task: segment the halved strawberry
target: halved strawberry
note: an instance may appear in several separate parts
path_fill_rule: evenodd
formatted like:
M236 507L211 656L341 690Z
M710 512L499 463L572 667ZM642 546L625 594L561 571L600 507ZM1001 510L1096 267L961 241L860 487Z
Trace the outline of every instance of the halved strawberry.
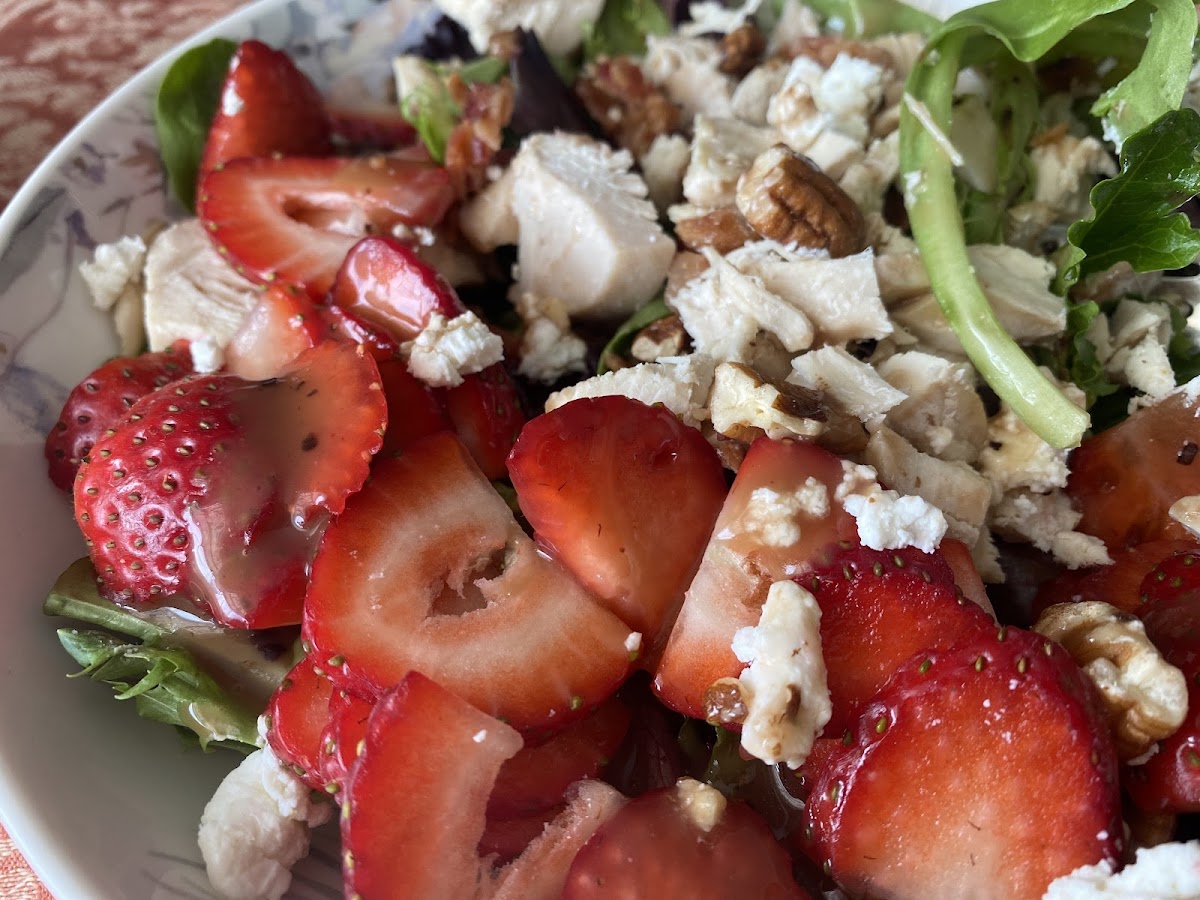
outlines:
M388 425L379 457L386 458L396 455L422 438L435 433L452 430L452 426L435 395L425 384L408 372L406 363L398 358L379 362L380 378L388 409Z
M479 855L495 857L495 864L505 864L519 857L533 841L543 834L552 821L567 808L564 802L549 808L506 818L489 817L478 846Z
M609 609L642 634L645 648L653 652L682 602L683 594L695 573L726 494L723 468L717 455L698 430L681 423L672 412L620 396L580 399L536 418L523 429L508 461L509 475L521 501L521 508L542 547L565 565L585 588L604 602Z
M1113 564L1072 571L1066 571L1044 583L1039 589L1034 602L1034 619L1049 606L1066 602L1095 601L1105 602L1125 612L1141 616L1147 599L1142 590L1145 577L1164 560L1176 552L1196 547L1195 540L1167 539L1148 542L1132 547L1112 552Z
M501 768L488 805L488 820L509 819L554 808L562 803L568 787L578 781L597 777L624 740L631 721L630 710L616 698L610 698L583 718L570 724L541 743L526 745Z
M692 900L725 900L736 897L799 900L810 897L793 879L790 857L773 837L765 821L742 802L725 800L715 789L684 779L678 787L649 792L627 803L592 836L574 859L562 895L563 900L598 900L602 898L688 898Z
M70 492L81 462L98 439L125 419L134 403L141 397L169 383L192 373L191 355L186 342L180 341L163 351L145 353L136 357L120 357L109 360L89 375L71 391L56 424L47 436L45 450L50 479L60 489Z
M1031 632L1010 628L967 640L953 649L915 658L899 670L862 713L851 745L839 747L819 775L807 805L813 852L840 886L853 895L905 897L1040 897L1051 881L1083 865L1120 860L1123 840L1115 752L1095 688L1061 647Z
M331 337L362 344L377 362L381 362L398 357L400 350L400 344L383 330L370 325L338 306L329 304L317 306L318 314Z
M380 698L370 717L363 752L354 764L345 792L341 829L346 863L343 868L346 896L392 900L476 897L479 886L489 879L475 849L483 833L487 798L501 765L522 747L521 737L511 727L479 711L421 674L413 671Z
M522 729L541 728L575 718L611 694L628 673L630 629L582 590L559 564L543 556L516 523L510 510L452 434L437 434L417 443L396 459L381 460L368 483L326 533L315 562L305 608L304 634L337 683L365 696L379 696L411 670L420 670L479 708Z
M388 151L411 144L417 137L415 128L401 113L397 104L380 103L376 105L350 105L327 102L326 107L334 136L353 151Z
M506 478L508 456L526 422L518 389L501 362L478 373L465 375L463 383L457 387L437 389L436 393L461 440L486 476L492 479Z
M321 318L315 305L305 294L278 286L270 286L262 295L257 305L247 316L225 350L225 370L248 380L262 380L276 376L305 351L315 346L329 336L329 330Z
M259 628L298 623L308 565L324 518L342 511L346 497L363 483L387 420L375 363L354 345L329 342L306 352L278 378L253 383L232 375L193 376L163 387L135 402L126 421L96 443L75 484L75 512L106 595L139 603L178 593L207 607L226 625Z
M291 768L310 788L322 790L325 784L320 757L322 734L328 722L330 701L335 689L332 682L319 673L311 658L306 657L292 669L271 697L266 710L266 739L276 757Z
M321 789L332 794L339 794L344 789L350 770L362 750L362 742L366 735L369 717L375 703L360 698L344 690L336 689L330 695L327 712L327 720L320 737L319 767L321 780Z
M214 119L210 127L200 167L200 172L207 172L231 160L244 157L266 157L274 154L316 156L331 155L330 127L321 94L307 77L297 68L288 55L256 40L247 40L239 45L231 61Z
M995 632L993 620L978 605L965 599L955 586L954 573L940 553L927 554L913 548L889 552L857 547L838 553L831 562L800 581L811 590L821 609L820 635L833 711L823 734L835 738L854 722L860 706L872 697L895 670L917 653L947 648L972 635Z
M1168 516L1169 507L1178 499L1200 493L1200 440L1196 428L1196 418L1200 411L1200 400L1182 392L1172 394L1151 406L1139 410L1118 425L1088 439L1072 455L1068 491L1083 516L1078 529L1101 538L1112 552L1154 540L1191 537L1184 527Z
M994 620L996 616L991 600L972 556L970 548L964 542L947 537L942 540L937 549L953 573L954 582L964 597L978 606Z
M1139 599L1149 609L1162 602L1200 599L1200 546L1193 540L1183 547L1163 557L1158 564L1146 574L1140 586ZM1196 641L1195 651L1200 653L1200 641Z
M445 170L430 164L396 157L377 156L366 159L279 157L235 160L201 177L196 210L219 250L228 255L241 273L262 284L278 282L305 290L312 299L320 301L332 285L338 269L358 238L369 230L390 231L396 226L433 226L441 220L455 198Z
M695 578L688 590L655 675L654 690L667 705L693 718L706 718L704 694L717 679L738 676L744 668L732 651L732 637L739 628L756 625L769 587L775 581L801 577L830 560L842 541L857 542L855 522L833 497L843 478L842 460L815 445L761 438L751 446L725 501Z

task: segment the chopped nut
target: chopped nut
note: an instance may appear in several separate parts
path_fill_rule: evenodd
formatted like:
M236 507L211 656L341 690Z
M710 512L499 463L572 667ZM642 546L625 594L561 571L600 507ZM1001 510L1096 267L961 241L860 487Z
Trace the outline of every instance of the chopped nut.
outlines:
M868 45L855 40L829 35L800 37L780 49L780 55L793 59L799 56L808 57L827 70L840 55L844 54L871 62L882 68L896 70L896 64L891 54L881 47Z
M717 367L712 393L709 398L710 416L715 429L727 437L749 443L764 434L773 439L796 438L811 439L825 432L828 415L817 393L798 386L771 382L750 367L739 363L724 363Z
M741 441L728 438L713 429L711 423L705 422L703 428L703 435L716 452L719 460L724 468L734 472L738 471L750 446Z
M715 681L705 692L703 698L703 707L706 721L723 726L741 724L746 718L748 711L742 696L741 684L737 678L727 677Z
M686 353L690 345L687 333L678 315L669 315L650 324L637 333L630 348L630 355L636 360L642 362L653 362L663 357L676 357Z
M1044 611L1033 629L1061 644L1096 684L1108 710L1109 720L1121 760L1129 761L1145 754L1154 743L1169 736L1179 728L1186 716L1188 705L1186 680L1180 670L1166 662L1146 635L1142 621L1103 602L1089 602L1055 604Z
M682 251L676 254L670 266L664 291L664 301L670 304L674 296L685 286L708 269L709 265L704 256L698 253Z
M1144 811L1129 803L1122 812L1129 828L1131 849L1152 847L1169 842L1174 836L1178 817L1172 813L1153 813Z
M683 219L676 224L676 236L683 245L689 249L698 251L703 247L711 247L723 256L746 244L759 239L758 233L752 228L737 208L730 206L717 209L702 215Z
M509 29L492 34L488 42L488 54L509 62L516 58L521 53L522 37L519 29Z
M460 198L476 193L489 183L487 171L503 144L504 130L511 120L515 103L512 83L506 77L497 84L467 83L454 73L447 82L451 96L463 111L462 118L450 133L445 153L445 166Z
M766 39L761 30L752 22L746 22L723 37L721 44L722 57L719 67L720 72L741 78L757 65L766 50Z
M583 72L575 84L575 90L588 112L609 138L638 157L646 153L656 137L676 131L682 123L682 111L668 97L664 91L647 80L640 66L633 59L623 57L614 59L601 58Z
M676 786L677 797L683 812L697 828L706 833L712 830L721 820L727 806L727 800L721 792L708 784L685 777L679 779Z
M739 182L736 197L737 206L751 226L763 236L783 244L826 250L835 258L849 256L862 250L866 244L866 225L861 211L845 191L804 157L779 143L759 156Z

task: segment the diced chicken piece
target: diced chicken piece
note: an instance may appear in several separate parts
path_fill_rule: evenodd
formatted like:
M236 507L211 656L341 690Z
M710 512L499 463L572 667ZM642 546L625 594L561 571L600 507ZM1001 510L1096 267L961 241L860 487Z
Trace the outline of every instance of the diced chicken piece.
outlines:
M553 384L569 373L581 373L587 370L587 347L585 342L572 332L569 318L563 304L555 298L525 292L517 295L514 306L525 326L521 339L519 373L525 377L544 384Z
M706 405L714 377L714 361L700 353L673 359L665 359L616 370L582 381L550 395L545 404L545 411L549 412L578 398L623 395L649 405L662 404L676 414L685 424L696 426L708 416Z
M459 217L459 225L465 237L481 252L491 252L500 246L517 244L519 237L519 224L513 201L513 192L516 176L514 168L509 166L502 175L462 207Z
M754 126L733 118L722 118L700 115L696 119L689 163L683 179L683 195L689 203L705 210L734 205L738 180L751 166L755 159L778 141L778 134L771 129Z
M438 6L467 29L471 42L480 53L486 52L492 35L519 27L523 27L534 32L548 52L556 54L568 54L580 46L587 28L596 22L604 5L603 0L437 0Z
M145 331L143 309L143 269L146 253L146 245L141 236L126 236L113 243L97 245L91 261L86 261L79 266L80 273L88 287L96 307L111 314L118 337L122 355L135 355L141 350L145 340Z
M919 496L943 511L952 523L950 534L970 546L975 544L987 516L992 497L992 487L985 478L964 463L945 461L921 452L902 437L886 426L877 430L871 437L863 458L871 466L875 468L881 481L901 493Z
M745 245L729 254L727 260L740 271L761 280L766 289L805 313L813 325L819 343L842 344L853 341L883 338L892 333L893 327L881 300L872 253L868 251L836 260L810 251L792 251L774 242L761 241Z
M792 362L793 373L787 378L788 382L819 392L837 409L864 422L869 426L882 422L888 411L903 401L906 395L889 384L870 366L854 358L840 347L828 346L798 356Z
M988 445L982 451L979 458L980 470L992 483L997 496L1012 490L1027 489L1035 493L1044 494L1065 487L1069 471L1067 464L1068 451L1054 448L1036 434L1007 404L1003 403L999 412L988 421ZM1068 384L1063 391L1079 407L1084 407L1085 396L1076 386ZM1049 376L1049 370L1042 369Z
M874 249L876 256L889 255L915 254L918 250L915 242L900 229L888 223L880 212L867 211L864 216L868 243Z
M236 272L214 247L199 220L192 219L170 226L154 240L147 251L144 276L144 311L147 341L151 350L163 350L180 338L191 341L210 340L218 349L227 346L259 299L260 288Z
M1013 247L1002 245L973 245L967 249L976 275L1002 326L1019 342L1027 342L1060 334L1065 327L1066 309L1064 300L1048 288L1056 270L1052 263ZM883 300L895 322L913 333L929 348L961 355L962 349L929 288L928 277L918 255L890 254L876 257L875 266Z
M787 64L778 58L771 58L748 73L739 83L731 98L732 112L735 117L750 124L762 127L768 125L767 117L771 98L782 89L788 70Z
M689 37L697 37L707 35L728 34L751 20L762 0L749 0L741 5L728 6L718 0L698 0L688 5L689 21L680 24L676 33Z
M1108 373L1146 394L1149 400L1161 398L1175 388L1175 377L1168 355L1168 348L1172 335L1172 329L1169 306L1160 302L1145 302L1126 298L1121 300L1112 316L1110 341L1103 359ZM1105 318L1098 315L1093 323Z
M951 142L964 161L957 168L957 173L970 185L983 193L991 193L996 190L997 168L997 148L1000 142L997 125L985 100L977 95L967 95L955 105L952 126L949 136Z
M764 333L774 339L783 350L791 355L810 346L813 339L812 323L803 311L765 288L761 279L741 272L725 258L706 247L709 268L676 292L670 302L681 318L697 350L710 356L719 362L741 362L750 364L772 378L777 374L777 365L760 366L764 361L760 353Z
M1058 211L1059 221L1072 222L1089 214L1090 209L1089 193L1098 177L1111 177L1117 174L1116 161L1102 142L1091 136L1080 138L1064 130L1052 140L1038 142L1029 153L1036 170L1033 202L1042 203Z
M992 508L990 521L994 531L1009 539L1030 543L1039 549L1050 553L1061 563L1072 569L1111 564L1112 560L1103 542L1098 538L1074 530L1083 516L1072 507L1069 497L1061 489L1045 494L1016 491L1008 493Z
M1109 366L1119 365L1123 380L1132 387L1146 395L1132 402L1138 406L1164 397L1175 388L1175 374L1168 355L1167 346L1149 334L1134 346L1115 352Z
M633 161L627 151L615 151L606 144L581 136L557 133L533 135L525 140L507 175L487 189L465 213L463 227L470 240L483 249L493 249L497 238L511 237L511 226L503 211L505 203L516 224L519 272L516 291L558 297L572 317L620 318L643 306L662 286L675 251L675 243L662 231L642 177L630 171Z
M640 158L639 163L648 188L650 198L660 213L683 198L683 179L691 158L691 147L689 141L681 135L660 135L655 138L647 152Z
M975 386L975 373L969 363L954 363L940 357L918 351L909 351L895 354L877 365L877 372L894 387L906 393L907 398L887 413L887 424L921 451L941 459L973 463L988 440L988 423L985 409Z
M894 132L887 137L872 141L864 157L850 165L840 177L839 185L858 205L866 213L881 213L884 206L885 195L899 173L899 132Z
M708 405L713 428L722 435L749 443L763 434L773 439L797 438L810 439L823 434L828 426L816 396L793 386L771 384L752 369L739 363L723 363L717 367Z
M732 115L732 97L736 81L719 70L723 54L717 42L705 38L676 35L657 36L651 34L647 39L647 49L642 65L647 78L664 89L670 99L681 107L689 120L698 115L725 117Z
M980 529L979 538L971 550L971 555L981 579L988 584L1002 584L1006 582L1006 576L999 560L999 552L990 529L986 526Z
M801 38L819 36L821 32L821 24L814 10L799 0L784 0L775 26L770 35L767 52L772 55L782 48Z

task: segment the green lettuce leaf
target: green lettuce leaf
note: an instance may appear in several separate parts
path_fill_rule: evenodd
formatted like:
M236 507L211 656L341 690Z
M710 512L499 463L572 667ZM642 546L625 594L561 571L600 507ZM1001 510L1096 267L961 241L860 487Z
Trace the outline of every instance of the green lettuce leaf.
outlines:
M657 0L607 0L597 21L586 30L583 47L584 57L587 62L601 56L612 56L639 55L645 52L647 35L662 35L670 32L671 25Z
M928 35L934 32L940 24L939 20L898 0L807 0L806 5L818 13L827 27L850 38L863 39L883 34L902 32L917 32Z
M460 119L462 111L451 95L448 86L430 64L430 77L400 100L401 114L414 128L433 160L440 164L444 162L450 136Z
M177 199L190 211L194 211L198 171L209 129L219 104L221 90L237 45L229 40L218 38L185 52L172 64L160 85L155 104L155 126L161 155L171 189Z
M1126 141L1121 157L1121 172L1095 186L1091 192L1092 218L1073 224L1068 231L1069 244L1060 263L1059 286L1065 289L1087 274L1104 270L1123 260L1140 272L1171 270L1190 264L1200 252L1200 230L1193 228L1187 216L1177 211L1180 205L1200 192L1200 115L1190 109L1170 111Z
M613 360L627 356L637 333L654 322L673 314L673 311L660 296L632 314L618 329L600 353L596 374L602 375L611 370Z
M1086 393L1089 410L1098 398L1109 396L1118 390L1120 386L1109 379L1099 358L1096 346L1087 336L1087 331L1096 317L1103 314L1099 305L1093 301L1082 303L1073 303L1068 306L1066 331L1055 348L1037 348L1034 352L1035 361L1051 369L1059 379L1071 381Z

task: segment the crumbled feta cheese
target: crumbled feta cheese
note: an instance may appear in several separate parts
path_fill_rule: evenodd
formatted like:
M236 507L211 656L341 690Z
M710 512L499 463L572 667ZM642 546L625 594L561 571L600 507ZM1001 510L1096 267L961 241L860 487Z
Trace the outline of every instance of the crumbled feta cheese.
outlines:
M704 0L689 4L690 21L680 24L676 33L689 37L716 34L728 34L752 19L762 4L762 0L746 0L742 5L729 8L723 3L716 0Z
M503 359L503 343L474 312L469 311L449 319L438 313L433 313L416 339L402 344L401 351L407 358L407 366L410 373L431 387L454 387L463 383L463 375L477 373Z
M691 145L684 136L659 134L638 161L648 189L650 199L660 212L664 212L672 205L679 202L683 196L683 181L691 156Z
M515 309L525 325L521 339L519 373L531 380L550 385L569 373L584 373L587 369L587 347L585 342L571 331L569 317L561 302L552 297L544 297L528 292L521 292L516 296Z
M1168 356L1168 348L1172 335L1170 308L1164 302L1147 302L1124 298L1118 304L1111 317L1111 336L1108 355L1104 359L1106 372L1144 393L1151 400L1159 399L1175 389L1175 375ZM1105 318L1099 315L1092 322Z
M641 176L631 171L633 160L628 151L615 151L606 144L577 134L537 134L525 139L507 175L489 187L471 207L463 227L474 244L488 250L491 239L511 239L511 229L501 210L505 202L516 223L519 275L516 291L558 297L573 317L618 318L630 314L655 295L664 282L675 251L675 242L663 232Z
M1074 531L1083 516L1072 507L1069 497L1062 490L1049 493L1032 493L1025 491L1015 491L1005 494L992 508L991 517L992 528L1005 537L1030 543L1039 549L1052 554L1061 563L1072 569L1111 564L1112 560L1103 542L1099 538Z
M856 359L839 347L828 346L802 354L792 361L792 372L787 382L820 392L830 404L845 413L871 425L881 423L888 411L906 399L906 395L892 386L879 375L873 367Z
M218 371L224 366L225 362L224 350L208 337L192 341L189 346L193 369L198 373L206 374Z
M624 647L628 653L635 655L639 653L643 642L643 635L639 632L631 632L627 637L624 643Z
M95 305L102 310L109 311L129 286L140 283L146 252L146 245L140 236L125 236L112 243L98 245L94 250L92 259L80 264L79 271L90 291Z
M710 209L734 205L738 181L745 172L749 170L755 159L778 141L778 136L773 130L752 125L734 118L700 115L696 117L689 161L683 180L683 195L690 204L706 209Z
M310 802L311 791L281 764L267 748L251 753L221 784L205 808L199 827L199 844L211 884L222 896L236 900L279 900L291 884L291 867L308 853L310 830L328 819L333 809L328 804Z
M438 6L447 14L465 27L476 50L486 53L493 35L520 27L533 31L547 51L553 54L569 54L580 46L587 29L597 21L603 7L603 0L437 0Z
M763 434L773 439L817 437L825 431L826 423L813 415L815 410L803 405L794 397L759 376L752 368L736 363L723 363L716 368L712 391L708 402L713 429L729 438L749 441Z
M739 661L749 664L738 680L747 715L742 725L741 747L752 756L769 764L785 763L794 769L802 765L811 750L813 742L830 718L832 710L820 640L820 609L813 595L790 580L771 584L757 626L739 629L733 637L732 648Z
M660 403L677 415L687 424L696 426L709 416L705 405L712 384L715 365L710 358L701 354L693 354L687 356L663 359L613 371L579 382L550 395L545 404L545 411L549 412L567 403L580 398L619 395L626 396L652 406Z
M724 55L717 42L704 38L675 35L648 35L646 41L647 47L642 66L645 75L652 83L661 86L670 99L681 107L688 120L700 114L728 118L732 113L731 100L736 81L719 70Z
M676 785L676 792L680 807L689 820L702 832L708 833L719 823L727 807L727 800L719 790L705 783L687 777L679 779Z
M911 546L931 554L940 543L947 530L947 522L942 512L920 497L910 495L902 496L893 490L886 490L876 484L866 493L852 493L843 500L843 508L856 519L858 535L863 545L878 550L900 549Z
M226 347L259 301L261 289L236 272L229 263L215 248L198 219L189 219L166 228L151 244L146 255L144 278L144 308L147 341L152 351L164 350L179 338L194 341L208 339L218 347Z
M881 103L884 74L881 67L870 61L854 55L841 53L834 61L827 71L822 74L812 94L817 108L826 119L826 127L856 140L861 144L865 143L870 133L869 118Z
M1083 866L1055 880L1049 886L1042 900L1200 900L1200 841L1162 843L1152 848L1138 848L1134 862L1117 873L1111 861L1104 860L1094 865Z
M744 532L761 535L761 543L767 546L783 548L797 543L801 537L800 516L821 520L829 514L828 490L822 482L810 475L799 489L788 493L780 493L768 487L757 488L752 491L741 521L741 527Z
M1054 448L1035 433L1006 403L1002 403L1000 412L989 420L988 431L989 446L985 447L979 457L980 470L993 484L998 494L1015 489L1026 489L1041 494L1065 487L1069 472L1067 462L1069 451ZM1079 406L1084 406L1084 394L1071 384L1064 390L1068 397Z
M907 395L906 399L888 411L886 423L921 451L941 459L974 462L988 440L988 423L986 411L975 386L975 371L968 362L955 363L940 357L914 350L895 354L877 365L877 371L890 384Z

